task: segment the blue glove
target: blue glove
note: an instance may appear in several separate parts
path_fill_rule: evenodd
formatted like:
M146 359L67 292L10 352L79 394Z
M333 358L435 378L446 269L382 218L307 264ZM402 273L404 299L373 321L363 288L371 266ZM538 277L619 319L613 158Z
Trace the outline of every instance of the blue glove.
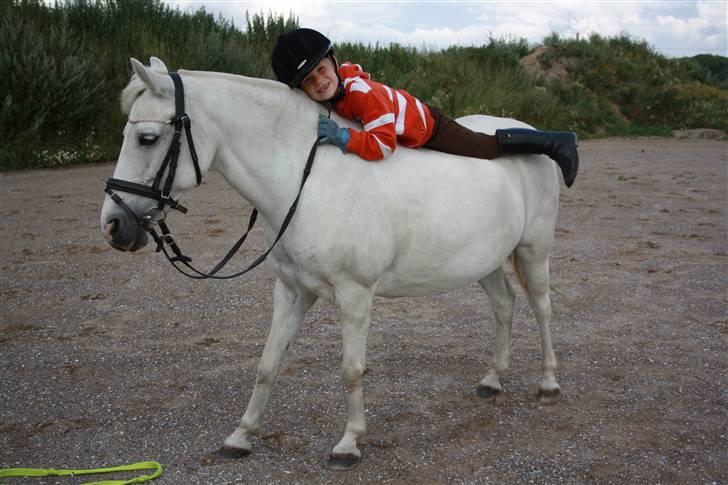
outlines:
M338 146L341 149L342 153L347 153L346 147L351 137L351 135L348 128L339 128L338 124L332 119L326 116L320 115L318 129L318 137L324 137L320 140L319 144L328 143Z

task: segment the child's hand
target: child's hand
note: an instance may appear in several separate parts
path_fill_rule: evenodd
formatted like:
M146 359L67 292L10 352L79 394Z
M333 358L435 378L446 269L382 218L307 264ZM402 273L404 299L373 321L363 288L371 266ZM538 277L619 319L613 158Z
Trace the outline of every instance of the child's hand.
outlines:
M340 128L336 122L330 118L322 115L319 116L318 135L321 139L319 144L328 143L338 146L341 149L342 153L347 153L346 147L351 137L349 130L346 128Z

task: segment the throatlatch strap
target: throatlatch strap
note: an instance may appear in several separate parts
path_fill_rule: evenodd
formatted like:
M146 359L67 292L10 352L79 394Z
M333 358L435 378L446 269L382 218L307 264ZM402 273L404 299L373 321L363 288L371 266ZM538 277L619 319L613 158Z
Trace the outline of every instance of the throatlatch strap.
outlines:
M169 74L173 81L175 88L175 97L176 117L175 121L183 124L185 130L191 157L195 168L197 185L201 185L201 172L195 147L192 139L191 130L191 121L185 110L184 95L184 88L182 80L177 72L170 72Z
M191 132L191 122L189 117L186 115L183 121L185 129L187 141L193 163L194 169L195 167L197 185L200 186L202 177L201 172L199 165L198 157L193 140Z

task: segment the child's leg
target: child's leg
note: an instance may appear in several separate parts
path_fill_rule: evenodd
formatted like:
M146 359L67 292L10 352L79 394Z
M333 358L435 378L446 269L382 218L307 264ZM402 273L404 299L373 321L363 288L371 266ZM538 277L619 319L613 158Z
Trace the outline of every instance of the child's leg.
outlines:
M428 106L430 112L435 120L436 124L431 137L423 147L450 154L485 159L494 159L500 155L500 148L496 136L486 134L473 131L461 125L435 107Z
M473 131L461 125L435 107L428 106L436 124L431 137L424 147L451 154L486 159L496 159L502 154L545 154L554 160L560 166L567 188L572 185L577 174L579 163L576 134L571 132L563 132L543 131L518 128L497 130L495 136Z

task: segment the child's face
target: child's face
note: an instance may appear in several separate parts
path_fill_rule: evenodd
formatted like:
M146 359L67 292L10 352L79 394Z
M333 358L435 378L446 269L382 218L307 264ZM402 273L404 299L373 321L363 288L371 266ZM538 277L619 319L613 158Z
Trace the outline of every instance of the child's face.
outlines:
M310 98L318 102L326 101L334 97L337 91L338 85L338 78L332 61L328 56L320 61L317 66L302 80L301 87Z

